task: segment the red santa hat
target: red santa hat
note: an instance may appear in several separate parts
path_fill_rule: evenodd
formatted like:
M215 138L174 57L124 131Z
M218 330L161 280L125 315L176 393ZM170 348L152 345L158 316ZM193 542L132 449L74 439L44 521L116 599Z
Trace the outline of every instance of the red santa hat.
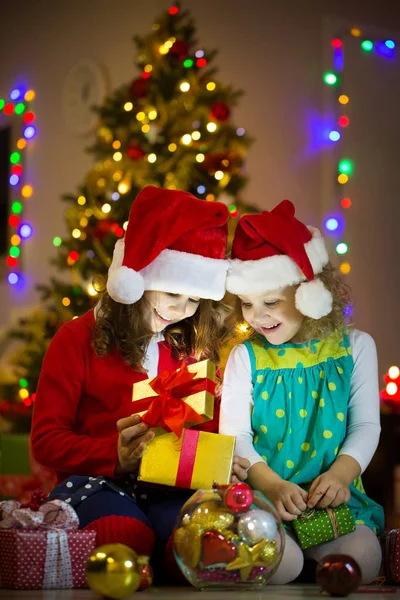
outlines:
M107 290L112 299L123 304L133 304L141 298L145 290L155 290L216 300L220 300L224 295L228 262L225 258L226 254L228 210L224 204L217 202L208 202L198 199L189 193L148 186L139 193L132 206L124 239L118 240L115 246L112 262L109 271Z
M258 214L241 217L235 232L227 281L227 290L236 295L256 294L298 284L295 300L297 309L304 315L314 319L318 319L330 313L332 309L332 296L319 279L315 277L329 261L327 249L319 231L315 228L308 227L295 218L295 207L289 200L284 200L270 212L264 211Z

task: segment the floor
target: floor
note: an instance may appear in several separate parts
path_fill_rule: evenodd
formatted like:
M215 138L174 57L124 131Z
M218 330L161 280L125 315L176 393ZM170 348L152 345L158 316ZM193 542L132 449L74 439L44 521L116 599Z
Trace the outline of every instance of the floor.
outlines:
M264 598L288 600L309 600L321 597L320 589L315 585L306 585L267 586L263 591L236 591L229 590L228 595L229 600L247 600L251 594L251 600L260 600ZM0 589L0 600L96 600L97 596L91 590L39 590L35 591L25 590L12 590ZM138 594L138 600L191 600L199 596L199 592L193 588L179 587L181 588L155 588ZM367 594L367 600L400 600L400 587L377 587L375 588L362 588L356 593L351 595L351 598L361 600L361 594ZM221 600L223 597L220 591L200 592L207 600ZM329 597L324 594L322 597Z

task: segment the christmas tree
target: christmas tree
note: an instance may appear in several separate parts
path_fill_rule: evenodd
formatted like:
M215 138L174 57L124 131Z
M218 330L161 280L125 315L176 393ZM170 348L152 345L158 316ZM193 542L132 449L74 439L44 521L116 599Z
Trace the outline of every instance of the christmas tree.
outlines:
M244 129L234 126L230 113L242 93L216 80L216 69L212 66L217 52L205 50L196 40L194 23L190 16L176 4L157 18L149 35L134 38L138 53L136 58L137 76L130 82L116 89L101 106L93 108L98 113L99 123L95 141L88 151L94 156L94 164L75 194L67 194L63 199L66 203L65 216L68 232L64 238L56 237L53 242L59 252L51 261L58 269L70 271L70 284L53 278L48 285L39 287L43 309L36 311L7 333L7 339L20 341L19 348L9 362L10 370L0 378L0 430L29 431L31 411L43 357L50 340L64 322L82 314L95 304L97 292L93 285L94 276L107 274L116 240L123 236L130 208L138 192L147 185L186 190L207 201L219 200L229 205L231 235L241 212L252 210L241 202L240 194L245 184L244 165L249 140Z

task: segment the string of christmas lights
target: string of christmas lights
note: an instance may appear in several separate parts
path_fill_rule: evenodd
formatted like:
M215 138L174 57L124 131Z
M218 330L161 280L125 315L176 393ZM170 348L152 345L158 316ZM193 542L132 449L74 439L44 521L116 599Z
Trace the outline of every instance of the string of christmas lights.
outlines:
M388 373L384 375L383 379L386 387L381 391L381 407L383 412L400 412L400 369L396 366L391 366L388 371Z
M32 187L26 180L24 165L24 154L28 144L36 137L35 116L30 107L36 93L32 90L25 91L19 88L14 88L9 95L9 100L0 99L0 112L9 117L16 115L22 117L22 131L9 157L11 166L10 168L9 183L12 196L11 213L8 219L8 224L11 232L9 252L6 260L9 270L7 278L9 284L14 285L21 281L22 276L20 263L21 249L21 244L32 235L32 226L23 219L24 202L32 197L33 191Z
M353 174L354 166L354 161L352 157L344 156L342 149L344 134L350 130L350 119L348 115L348 107L350 99L344 88L343 80L344 64L344 43L346 38L355 39L359 42L361 51L370 54L374 53L384 57L393 58L396 47L396 42L390 39L382 40L374 40L363 37L362 31L358 27L354 27L331 40L332 54L332 69L324 73L323 78L326 85L332 88L335 99L335 119L336 125L328 133L329 140L337 145L337 171L335 175L338 204L337 208L323 219L326 232L334 239L336 252L342 259L339 267L342 274L347 275L352 269L348 258L349 252L349 243L344 236L346 227L345 220L345 212L352 207L353 201L346 192L346 185Z
M328 136L332 142L336 143L343 139L343 134L349 130L350 122L348 111L349 97L344 91L343 79L344 63L344 42L346 37L355 38L359 43L361 51L370 54L374 53L387 58L393 58L397 43L393 39L375 40L363 37L362 31L358 27L354 27L340 37L336 37L330 41L333 52L333 67L331 71L324 73L323 78L324 82L334 90L336 111L336 127L330 130ZM337 195L340 206L333 214L327 215L324 221L324 226L329 235L334 237L336 244L336 253L343 258L339 269L346 276L352 268L348 259L349 245L343 237L345 229L345 220L344 211L351 208L353 201L345 192L345 187L353 173L354 162L351 158L343 156L339 145L338 149L337 171L336 175L337 181ZM391 366L383 379L386 387L381 391L381 406L383 412L390 412L400 410L400 369L396 366Z

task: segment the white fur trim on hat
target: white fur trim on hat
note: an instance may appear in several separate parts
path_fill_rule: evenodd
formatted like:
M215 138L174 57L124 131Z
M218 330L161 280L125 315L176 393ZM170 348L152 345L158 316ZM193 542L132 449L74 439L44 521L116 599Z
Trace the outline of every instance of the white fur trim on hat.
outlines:
M227 290L234 294L260 293L274 290L299 283L307 279L304 274L294 261L288 255L277 255L256 260L250 260L244 261L237 259L230 260L230 266L227 278ZM314 274L318 274L329 261L328 253L323 239L318 229L309 226L313 236L311 240L304 245L308 257L311 263Z
M333 301L331 293L326 288L320 279L314 279L313 281L301 283L296 292L295 299L295 303L298 310L304 315L313 319L319 319L329 314L332 310L332 305Z
M228 264L228 260L210 258L199 255L168 249L164 249L157 258L140 272L143 277L146 290L154 290L180 294L214 300L221 300L225 294L225 287Z
M139 272L122 265L124 254L124 240L117 240L114 250L112 263L109 270L107 290L112 299L123 304L131 304L139 300L145 290L161 291L215 300L221 300L225 294L225 285L228 266L228 260L215 259L194 254L167 249L162 251L155 260Z
M124 239L119 239L115 244L114 248L112 261L108 273L109 276L117 269L122 266L123 262L125 245Z

